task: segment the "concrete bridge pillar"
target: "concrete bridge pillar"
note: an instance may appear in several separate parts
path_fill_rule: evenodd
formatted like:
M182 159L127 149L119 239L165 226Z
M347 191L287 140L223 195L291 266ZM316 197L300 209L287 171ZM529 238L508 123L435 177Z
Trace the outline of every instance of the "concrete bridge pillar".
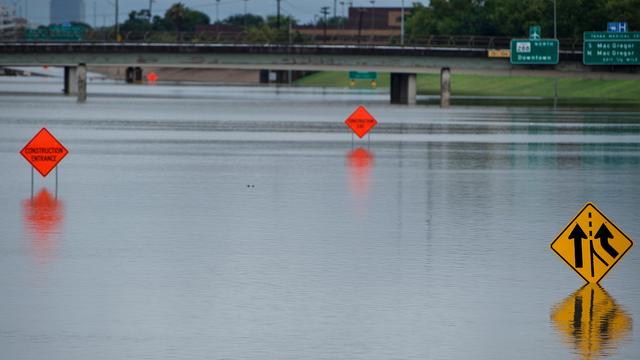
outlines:
M143 73L142 68L138 67L127 67L125 73L125 79L126 83L142 83L143 79Z
M276 84L287 84L292 82L294 77L292 75L296 72L287 70L260 70L260 83L263 84L275 83Z
M269 83L270 71L268 70L260 70L259 81L260 84L267 84Z
M64 86L63 93L66 95L76 94L78 89L77 84L78 86L77 79L77 67L73 66L64 66Z
M417 90L416 81L416 73L391 73L390 77L390 86L391 104L398 104L415 105L416 103Z
M81 103L86 101L87 97L87 69L86 64L80 64L77 68L77 88L78 90L77 101Z
M451 72L449 67L445 67L441 69L440 83L441 81L441 90L440 103L441 107L450 107L451 87Z
M279 70L274 72L276 77L275 83L280 84L287 84L291 82L291 81L290 77L291 73L290 71L283 70Z

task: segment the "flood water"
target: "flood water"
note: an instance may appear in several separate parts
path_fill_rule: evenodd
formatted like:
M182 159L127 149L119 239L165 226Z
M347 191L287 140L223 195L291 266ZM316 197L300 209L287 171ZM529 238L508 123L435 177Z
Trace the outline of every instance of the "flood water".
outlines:
M601 108L483 107L389 106L387 93L340 90L91 83L86 105L60 95L61 79L0 79L0 359L635 359L640 353L640 258L633 248L598 286L582 287L583 281L549 249L549 244L588 200L594 203L629 236L640 241L640 112ZM59 166L57 188L54 171L45 179L36 173L32 195L30 168L18 152L45 125L71 152ZM342 122L361 103L381 122L369 139L354 140Z

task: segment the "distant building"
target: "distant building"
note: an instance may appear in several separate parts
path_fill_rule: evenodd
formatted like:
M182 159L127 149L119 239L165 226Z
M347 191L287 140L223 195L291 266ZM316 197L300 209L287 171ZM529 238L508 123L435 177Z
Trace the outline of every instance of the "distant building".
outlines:
M348 16L342 24L338 25L329 25L326 29L327 41L350 41L359 37L376 40L385 43L390 39L395 38L399 38L401 33L401 19L402 9L399 7L350 7L348 11ZM211 36L216 36L216 34L223 36L229 36L233 34L242 33L245 29L240 26L236 26L216 24L198 26L195 32L211 34ZM312 25L299 25L292 28L296 32L317 39L324 40L325 29L322 24L316 24ZM405 18L411 13L412 8L405 8Z
M345 38L354 37L359 35L365 37L375 37L381 39L395 37L399 37L401 32L401 19L402 9L398 7L350 7L348 11L348 17L343 25L337 26L328 26L326 30L327 37L332 38ZM311 36L323 36L325 30L322 25L298 26L296 30L303 34ZM412 8L405 8L405 19L410 13Z
M363 29L395 29L399 31L401 24L401 19L402 9L398 7L350 7L348 11L347 28L359 28L361 25ZM405 17L409 15L411 9L410 7L405 9Z
M16 15L16 8L13 6L0 4L0 40L16 40L17 38L22 36L22 33L27 26L26 20L22 18L18 18Z
M85 22L85 4L83 0L51 0L50 7L50 20L51 24L60 24L74 22Z

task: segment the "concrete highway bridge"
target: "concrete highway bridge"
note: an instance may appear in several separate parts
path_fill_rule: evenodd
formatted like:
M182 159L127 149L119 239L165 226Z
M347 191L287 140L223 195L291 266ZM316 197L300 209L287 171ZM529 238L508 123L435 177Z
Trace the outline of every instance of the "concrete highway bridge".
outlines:
M511 65L508 58L493 58L488 56L488 49L465 47L376 46L348 45L298 45L182 43L53 42L0 42L0 66L65 66L65 92L78 94L79 101L86 100L86 66L159 67L238 69L284 71L363 71L386 72L391 73L390 90L391 103L416 104L416 73L441 73L441 103L448 106L450 94L450 72L479 74L560 77L572 76L576 77L606 79L640 79L639 67L588 66L582 65L582 52L577 50L561 50L559 65Z

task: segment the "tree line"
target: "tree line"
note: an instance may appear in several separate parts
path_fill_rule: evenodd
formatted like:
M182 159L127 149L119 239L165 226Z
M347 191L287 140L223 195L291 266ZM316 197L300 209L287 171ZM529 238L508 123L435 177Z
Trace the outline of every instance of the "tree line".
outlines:
M431 35L479 35L516 37L527 36L529 25L540 25L542 29L542 36L549 38L554 36L554 0L431 0L427 6L417 1L407 13L406 32L409 38L417 39ZM581 38L584 31L606 31L606 24L610 21L628 21L630 30L640 30L640 0L556 0L557 25L557 37L562 38ZM204 13L190 8L181 3L175 3L165 12L164 16L150 16L148 10L132 11L120 28L123 32L175 31L194 32L198 26L211 24L211 19ZM283 16L279 19L275 16L263 16L252 14L237 14L220 21L219 24L241 27L250 32L259 33L272 33L278 29L286 31L290 23L294 26L299 23L294 17ZM345 19L340 18L327 20L329 26L342 23ZM323 25L324 18L315 20L311 25Z
M519 37L528 35L528 28L532 25L541 25L543 37L550 38L554 36L554 3L556 4L557 30L557 38L581 38L584 31L606 31L607 21L627 21L631 30L640 30L640 0L488 0L431 0L428 7L416 2L407 20L407 34L412 38L419 38L431 35L477 35Z

